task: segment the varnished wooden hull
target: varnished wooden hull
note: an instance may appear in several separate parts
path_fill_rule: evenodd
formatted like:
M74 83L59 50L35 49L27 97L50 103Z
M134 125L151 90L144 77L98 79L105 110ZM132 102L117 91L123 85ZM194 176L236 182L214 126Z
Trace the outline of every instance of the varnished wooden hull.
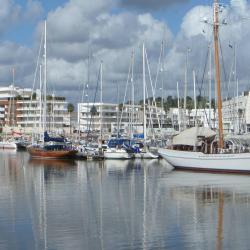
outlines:
M71 158L75 157L75 156L77 152L76 150L54 150L56 151L50 150L45 150L41 148L29 147L28 148L28 152L30 153L31 157L38 158L49 158L64 159Z

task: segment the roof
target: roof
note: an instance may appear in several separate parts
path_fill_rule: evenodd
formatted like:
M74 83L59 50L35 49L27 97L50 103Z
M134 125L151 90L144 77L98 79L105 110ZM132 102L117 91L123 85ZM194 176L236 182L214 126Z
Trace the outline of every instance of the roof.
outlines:
M216 135L216 133L212 130L210 128L202 127L193 127L185 130L180 133L173 138L173 145L180 145L197 146L197 143L202 139L215 137Z

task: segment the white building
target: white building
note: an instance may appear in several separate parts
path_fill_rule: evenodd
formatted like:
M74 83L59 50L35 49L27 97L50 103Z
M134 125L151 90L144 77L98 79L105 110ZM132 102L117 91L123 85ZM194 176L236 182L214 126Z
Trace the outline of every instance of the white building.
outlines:
M223 122L224 126L228 131L237 133L244 132L250 132L250 93L249 91L245 91L245 92L238 96L239 97L231 98L226 100L222 102Z
M0 121L2 126L7 133L12 129L23 130L21 131L29 132L35 128L39 128L41 123L41 110L43 109L40 103L40 92L41 91L37 90L33 93L32 89L24 88L24 89L11 85L8 87L0 87ZM67 103L64 97L47 96L47 129L63 129L64 126L70 126L64 122L68 119L69 115L67 111Z
M174 108L170 108L168 115L168 116L171 120L172 124L172 127L176 129L174 130L179 130L179 126L181 130L184 129L184 120L186 120L186 127L195 127L195 121L197 125L200 126L215 128L216 126L216 115L213 109L196 109L186 110L186 119L184 119L184 115L185 113L183 109ZM210 122L210 127L209 125Z
M142 132L143 118L143 110L141 105L135 105L133 106L129 104L121 105L117 104L103 103L78 103L78 121L80 125L80 131L93 130L99 131L102 129L103 132L112 132L116 131L118 127L128 132L133 130L133 132ZM154 127L158 127L165 123L166 117L165 111L158 107L148 106L146 110L147 124L147 128Z

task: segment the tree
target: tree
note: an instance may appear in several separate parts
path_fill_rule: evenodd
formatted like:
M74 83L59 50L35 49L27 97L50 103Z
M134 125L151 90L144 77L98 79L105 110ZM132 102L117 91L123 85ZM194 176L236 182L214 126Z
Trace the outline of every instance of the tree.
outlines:
M36 93L33 93L32 96L32 100L36 100Z
M71 133L71 115L74 110L74 105L72 103L68 103L67 108L67 110L69 114L70 122L69 121L70 125L70 135Z
M91 116L93 116L97 115L97 111L96 106L93 105L90 110Z

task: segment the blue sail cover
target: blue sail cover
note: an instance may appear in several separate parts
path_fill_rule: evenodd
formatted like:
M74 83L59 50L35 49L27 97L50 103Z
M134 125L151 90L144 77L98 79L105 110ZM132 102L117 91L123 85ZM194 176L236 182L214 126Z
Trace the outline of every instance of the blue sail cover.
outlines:
M108 147L113 148L115 148L117 146L122 146L129 147L130 145L130 140L126 139L119 138L115 139L110 139L108 142Z
M143 133L141 134L133 134L133 138L136 139L144 139L144 134Z
M44 142L53 142L64 143L65 141L66 140L62 137L50 137L47 131L45 131L44 134Z

